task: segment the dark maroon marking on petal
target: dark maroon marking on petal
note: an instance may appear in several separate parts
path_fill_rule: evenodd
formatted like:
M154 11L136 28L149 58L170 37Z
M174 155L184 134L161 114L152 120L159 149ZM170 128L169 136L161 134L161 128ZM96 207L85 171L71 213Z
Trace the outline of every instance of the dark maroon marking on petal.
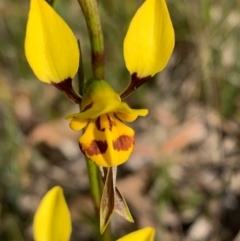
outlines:
M88 156L99 155L97 154L102 154L106 153L108 146L106 141L101 141L93 140L89 146L85 147L80 143L79 144L80 149L84 155Z
M108 114L107 116L109 124L109 130L112 131L112 127L115 126L116 126L116 122L112 120L109 116Z
M85 128L85 131L89 125L91 121L92 120L88 120L88 122Z
M113 148L118 151L126 151L134 145L135 141L135 137L133 136L121 135L123 136L118 137L117 139L113 141Z
M137 75L137 73L133 73L131 76L131 80L130 84L127 88L121 95L121 99L128 97L131 93L147 81L151 78L151 76L147 76L143 78L139 78Z
M104 132L105 130L105 128L101 128L101 117L99 116L96 120L95 124L98 130L99 131L100 131Z
M101 129L100 117L98 117L95 122L96 127L98 130L99 132Z
M97 146L101 154L102 154L106 153L108 146L107 142L105 141L93 141Z
M68 78L58 83L52 82L50 83L54 86L67 96L67 97L75 103L80 104L82 100L82 97L77 94L73 89L72 84L72 79L70 78Z
M116 115L118 114L114 113L114 117L120 121L120 122L125 123Z
M112 122L108 114L107 117L109 124L109 130L112 131Z
M86 106L81 112L84 112L92 107L93 103L92 102Z

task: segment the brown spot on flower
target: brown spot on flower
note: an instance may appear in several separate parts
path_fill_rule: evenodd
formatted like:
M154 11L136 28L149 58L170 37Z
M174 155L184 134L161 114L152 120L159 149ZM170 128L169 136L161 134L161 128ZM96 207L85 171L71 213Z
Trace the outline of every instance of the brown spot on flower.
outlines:
M135 140L134 136L131 136L123 135L119 137L114 141L113 142L113 148L118 151L126 151L134 145L135 141Z
M104 154L107 150L108 146L106 141L101 141L93 140L89 146L83 146L80 142L79 145L80 149L84 155L89 156L97 155L100 154Z

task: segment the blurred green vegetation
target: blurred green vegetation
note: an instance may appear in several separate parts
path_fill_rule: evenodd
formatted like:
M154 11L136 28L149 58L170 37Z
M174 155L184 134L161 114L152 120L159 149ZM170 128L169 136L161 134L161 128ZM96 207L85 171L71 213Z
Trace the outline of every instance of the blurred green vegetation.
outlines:
M152 108L151 104L147 99L147 94L151 93L158 98L154 103L158 105L167 101L173 104L170 111L183 121L187 106L191 103L197 103L215 111L224 119L229 119L240 123L240 63L239 59L240 55L239 41L240 35L240 1L236 0L200 0L196 1L182 0L167 0L176 35L176 44L174 53L166 69L160 74L133 94L128 100L134 106ZM25 211L19 206L23 193L31 193L35 188L31 182L34 175L31 171L34 162L43 156L37 148L32 148L29 144L28 135L37 124L60 119L64 117L74 105L53 88L37 81L26 61L24 53L24 38L29 5L29 1L3 0L0 5L0 134L0 240L9 241L31 240L31 225L33 213ZM125 67L122 51L123 40L130 21L136 10L142 1L138 0L124 1L98 0L99 4L106 51L106 78L118 92L123 89L130 79L129 75ZM164 225L164 217L160 212L171 204L179 211L189 209L198 214L206 202L206 195L193 185L189 184L183 184L184 188L180 188L170 177L168 165L163 165L156 172L152 182L156 192L155 201L159 206L159 225ZM76 1L56 0L56 8L60 15L65 19L81 42L84 60L84 65L87 78L91 77L91 63L87 29L79 6ZM221 234L216 234L215 239L205 239L208 240L221 240ZM161 192L158 188L159 181L161 184ZM185 237L178 237L178 241Z

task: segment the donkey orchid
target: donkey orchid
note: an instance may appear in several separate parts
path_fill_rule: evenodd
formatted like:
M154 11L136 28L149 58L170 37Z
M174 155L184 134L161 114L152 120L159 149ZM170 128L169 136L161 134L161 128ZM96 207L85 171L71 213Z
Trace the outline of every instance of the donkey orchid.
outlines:
M134 110L121 100L128 96L136 89L165 67L172 53L174 45L174 31L165 0L146 0L137 11L131 22L124 41L123 52L126 66L131 76L131 83L120 93L116 93L106 81L95 78L88 80L83 89L83 96L78 95L72 88L72 81L79 67L80 56L77 42L71 30L61 17L43 0L31 0L30 9L27 25L25 44L25 53L30 66L37 77L42 81L56 87L81 107L81 112L69 115L65 118L70 121L70 126L74 131L85 130L79 140L79 146L84 155L97 164L100 168L109 167L101 170L103 180L105 184L100 209L100 230L102 234L111 219L113 211L117 212L128 220L133 221L126 203L116 186L116 166L127 161L133 149L135 140L134 131L124 123L133 121L139 116L147 116L148 110L144 109ZM34 226L36 230L36 238L39 234L38 228L44 219L41 215L36 214L36 221ZM58 188L54 193L61 193ZM66 233L60 238L68 237ZM52 234L50 230L45 234ZM47 240L55 241L51 238ZM152 240L148 238L144 240Z
M70 127L74 130L80 130L86 127L84 133L79 140L80 148L82 152L99 166L110 167L122 164L129 158L134 146L134 131L123 123L133 121L139 116L145 116L149 112L145 109L135 110L130 108L127 104L121 101L147 80L165 67L172 53L174 45L174 33L171 20L168 11L165 0L146 0L138 10L133 18L131 22L124 41L124 57L126 65L132 77L129 85L123 92L119 94L114 91L106 81L95 79L87 82L82 97L75 93L72 87L72 80L78 69L80 56L76 40L71 30L58 14L43 0L31 0L30 10L28 19L25 43L25 51L27 59L36 76L42 81L53 85L62 91L72 100L77 103L81 104L81 112L66 116L70 123Z

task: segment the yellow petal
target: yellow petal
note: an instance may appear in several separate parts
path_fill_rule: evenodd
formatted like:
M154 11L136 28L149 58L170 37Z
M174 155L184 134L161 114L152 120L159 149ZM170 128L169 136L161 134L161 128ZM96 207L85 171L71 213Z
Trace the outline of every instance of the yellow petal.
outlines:
M70 128L75 131L78 131L82 129L87 125L88 121L85 119L79 118L75 116L75 117L72 118L69 125L70 125Z
M31 0L29 15L27 25L25 44L25 53L29 64L37 77L42 81L48 83L55 82L53 83L58 83L68 78L73 78L77 71L79 62L79 52L77 42L71 30L63 20L52 8L45 0Z
M124 56L126 65L131 75L136 73L138 78L143 78L148 76L152 76L163 69L166 65L172 53L174 45L174 32L172 24L166 4L164 0L146 0L136 13L131 22L124 41Z
M118 241L153 241L155 236L155 231L154 229L150 227L146 227L146 228L141 229L137 231L131 233L117 240Z
M86 128L84 134L80 137L79 141L81 150L86 156L98 165L108 167L119 165L127 161L132 152L134 145L135 140L134 137L134 132L131 128L127 126L121 121L112 114L108 114L100 116L96 119L91 121Z
M136 112L128 113L120 113L122 112L116 113L117 117L124 121L128 122L132 122L139 116L145 116L148 112L149 111L145 109L141 109L139 110L135 110L139 112L135 113Z
M33 230L34 228L34 237L35 241L69 241L71 233L71 220L69 211L65 200L63 194L61 187L56 186L49 191L43 198L38 208L34 217Z
M138 116L139 115L132 113L134 114L130 113L132 114L118 113L117 112L117 117L124 121L129 122L133 122Z

